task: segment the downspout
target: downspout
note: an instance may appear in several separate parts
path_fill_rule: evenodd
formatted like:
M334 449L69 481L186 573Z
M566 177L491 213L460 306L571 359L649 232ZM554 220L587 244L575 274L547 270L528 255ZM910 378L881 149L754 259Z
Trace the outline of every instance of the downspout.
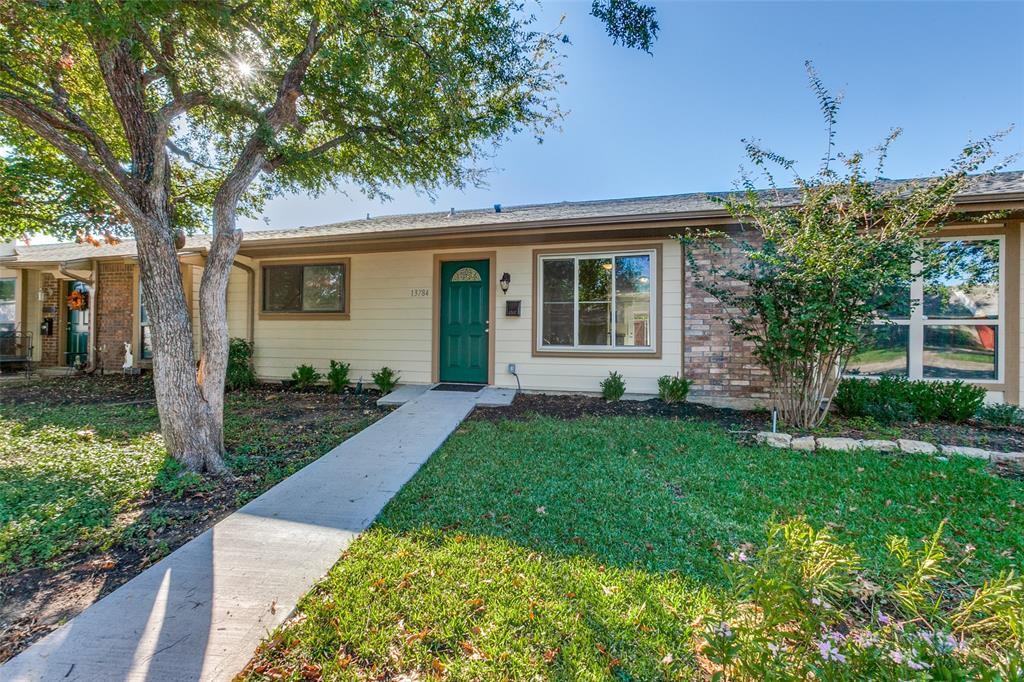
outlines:
M247 297L246 301L247 315L247 339L251 345L254 341L254 327L255 317L254 313L255 285L255 269L245 264L234 260L233 265L243 270L248 274L247 281Z

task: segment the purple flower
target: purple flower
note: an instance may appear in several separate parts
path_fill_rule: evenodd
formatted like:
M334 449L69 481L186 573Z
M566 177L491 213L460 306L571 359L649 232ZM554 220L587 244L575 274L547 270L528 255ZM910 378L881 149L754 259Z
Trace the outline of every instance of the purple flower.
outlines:
M907 666L911 669L917 671L923 670L931 667L930 665L924 662L919 662L912 659L907 660Z
M883 625L887 625L891 622L889 617L885 614L880 612L877 617L879 624Z
M713 633L717 636L725 638L731 638L733 634L732 630L727 622L721 622L713 629Z
M878 639L875 633L868 631L858 631L853 638L855 644L860 647L865 649L873 647L878 643Z
M894 663L899 664L903 663L904 658L902 652L897 649L893 649L888 652L889 657Z
M846 657L842 654L839 651L831 641L823 640L817 643L819 653L823 660L828 661L834 661L840 663L846 663Z
M824 600L818 597L814 597L810 600L813 605L822 607L827 610L829 610L833 608L831 604Z

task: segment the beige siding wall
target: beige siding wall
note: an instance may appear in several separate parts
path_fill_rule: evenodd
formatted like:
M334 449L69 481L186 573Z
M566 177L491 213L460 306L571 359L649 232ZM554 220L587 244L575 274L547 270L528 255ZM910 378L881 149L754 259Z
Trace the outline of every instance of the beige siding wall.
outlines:
M662 297L658 309L662 327L661 358L581 357L534 357L532 351L535 344L532 331L533 306L533 255L535 248L528 246L498 249L497 275L507 271L513 280L506 296L498 289L494 319L497 323L495 385L516 387L515 377L507 372L507 365L515 362L523 388L532 390L598 392L600 382L613 370L623 374L629 393L657 393L657 377L680 372L682 352L681 321L682 302L681 297L681 248L677 242L665 239L662 243ZM505 299L523 301L521 318L505 318ZM572 252L573 248L583 249L595 245L580 244L557 247L559 251ZM601 244L600 248L614 250L614 246Z
M248 314L247 303L248 293L247 274L243 269L233 268L230 275L227 296L227 309L229 337L248 338ZM203 267L193 266L191 282L192 320L195 351L198 356L201 346L200 303L200 290L203 271Z
M33 333L33 361L39 362L42 357L42 345L40 337L40 326L42 322L42 304L39 300L38 295L41 279L40 273L34 271L26 270L24 274L24 280L27 290L27 309L25 313L25 330ZM19 306L22 299L19 297Z
M237 267L232 269L230 276L227 297L228 328L230 337L247 338L248 334L248 317L249 313L247 304L248 292L248 283L249 273ZM195 301L198 301L198 288Z
M431 382L433 343L434 254L458 254L457 249L439 252L419 251L351 255L351 320L256 320L254 333L256 370L263 379L286 379L298 364L308 363L324 371L332 358L352 363L352 378L370 382L370 372L386 364L400 372L402 383L427 383ZM491 329L495 336L495 385L515 387L515 378L507 372L507 364L515 363L524 389L555 391L598 391L598 382L614 369L624 375L629 393L655 393L657 377L681 370L681 250L677 242L665 239L662 244L662 296L658 311L662 318L662 353L660 358L533 357L532 319L533 313L533 246L496 247L496 277L507 271L513 280L507 294L501 292L497 282ZM522 300L521 318L505 318L505 300ZM229 317L244 320L237 310L239 297L229 292ZM588 243L558 247L566 252L596 246ZM414 289L429 289L430 296L413 296ZM599 244L600 248L615 248L610 244Z

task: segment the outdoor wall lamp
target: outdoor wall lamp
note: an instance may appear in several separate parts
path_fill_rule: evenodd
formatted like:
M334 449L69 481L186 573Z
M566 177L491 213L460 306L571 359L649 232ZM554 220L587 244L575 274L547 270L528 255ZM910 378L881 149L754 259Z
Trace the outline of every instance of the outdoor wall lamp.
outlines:
M499 282L503 293L507 293L511 280L510 273L506 272L502 274Z

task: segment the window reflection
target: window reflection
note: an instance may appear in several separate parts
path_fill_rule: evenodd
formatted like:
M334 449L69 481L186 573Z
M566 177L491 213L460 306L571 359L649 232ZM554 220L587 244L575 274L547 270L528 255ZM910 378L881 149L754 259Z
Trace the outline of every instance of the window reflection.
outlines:
M847 373L853 375L882 376L908 376L908 351L909 327L905 325L881 324L871 326L865 330L865 339L861 350L850 358L847 368Z
M954 319L996 319L999 314L999 240L956 240L936 243L931 254L933 268L925 281L924 296L924 315L929 318Z
M930 378L973 380L995 380L998 376L996 354L998 338L998 328L994 325L928 325L924 331L923 376Z

